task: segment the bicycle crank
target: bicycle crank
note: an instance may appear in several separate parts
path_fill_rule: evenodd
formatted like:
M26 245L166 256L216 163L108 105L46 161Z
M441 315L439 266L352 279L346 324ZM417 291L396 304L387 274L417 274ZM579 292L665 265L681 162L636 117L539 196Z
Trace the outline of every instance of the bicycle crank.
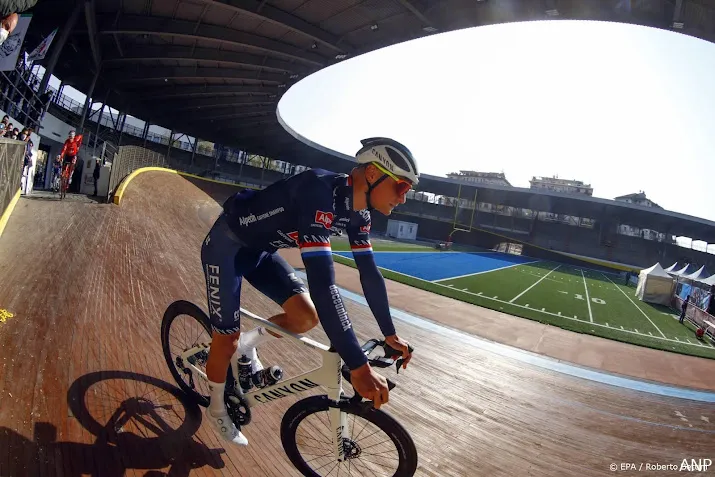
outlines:
M225 402L228 414L236 426L245 426L251 422L251 411L246 400L241 396L231 391L227 390L225 393Z

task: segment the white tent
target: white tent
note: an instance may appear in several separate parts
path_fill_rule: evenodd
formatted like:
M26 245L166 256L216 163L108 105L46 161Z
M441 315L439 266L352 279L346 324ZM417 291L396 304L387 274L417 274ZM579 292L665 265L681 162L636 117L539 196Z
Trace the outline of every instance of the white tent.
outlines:
M658 262L655 265L640 272L636 292L636 296L642 301L665 305L669 305L674 291L675 281L662 267Z
M669 271L670 274L680 276L689 274L694 272L694 266L691 264L687 264L687 265L680 269L681 270L673 271Z
M713 274L713 275L705 279L699 279L698 281L704 284L712 286L713 285L715 285L715 274Z
M671 272L675 270L677 266L677 262L674 263L674 264L664 270L667 272Z
M685 279L692 280L696 280L701 281L712 275L707 271L706 272L705 266L702 266L701 268L691 274L682 276Z

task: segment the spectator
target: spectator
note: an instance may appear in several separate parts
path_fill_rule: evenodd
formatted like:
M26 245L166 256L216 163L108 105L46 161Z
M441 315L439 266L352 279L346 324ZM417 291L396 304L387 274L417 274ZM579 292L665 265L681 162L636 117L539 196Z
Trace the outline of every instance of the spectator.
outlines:
M679 321L682 324L684 321L686 314L686 313L690 298L690 295L688 295L685 301L683 301L681 308L681 312L680 316Z
M33 144L31 140L26 146L23 164L22 182L22 188L23 194L28 195L31 189L32 179L34 173L35 159L33 156L33 152L32 150Z
M18 22L19 17L18 17L17 13L12 13L3 16L0 20L0 45L5 42L15 28Z
M2 129L0 129L0 137L5 137L12 129L8 123L6 122L1 123Z
M60 155L57 155L53 163L52 184L52 190L55 192L59 192L60 180L61 171L62 165L62 159Z
M16 27L19 18L17 14L25 11L33 7L37 2L37 0L0 0L0 45L9 37Z
M713 315L715 314L715 285L711 285L709 291L708 296L709 298L706 311L708 314Z
M93 173L94 185L94 196L98 196L98 181L100 176L101 168L101 163L100 159L97 159Z

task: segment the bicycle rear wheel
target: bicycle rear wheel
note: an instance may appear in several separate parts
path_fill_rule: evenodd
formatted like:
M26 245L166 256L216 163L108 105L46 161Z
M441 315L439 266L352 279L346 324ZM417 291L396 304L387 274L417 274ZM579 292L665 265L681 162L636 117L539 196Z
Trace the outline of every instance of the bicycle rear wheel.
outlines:
M189 302L181 300L173 303L166 310L162 321L161 334L162 347L165 359L172 375L179 386L194 401L205 408L209 405L210 395L208 383L183 363L180 357L181 353L201 343L211 343L211 328L209 319L199 307ZM205 372L205 367L209 352L203 351L189 358L193 365Z
M413 476L417 468L418 458L415 445L410 435L399 422L383 411L359 404L341 403L341 411L347 414L347 432L350 438L343 438L343 446L348 458L343 462L337 462L334 457L332 439L333 430L329 417L329 400L326 395L308 397L297 402L285 413L281 425L281 440L285 451L292 464L305 476L318 477L333 475L349 475L365 476L380 475L396 477L406 477Z

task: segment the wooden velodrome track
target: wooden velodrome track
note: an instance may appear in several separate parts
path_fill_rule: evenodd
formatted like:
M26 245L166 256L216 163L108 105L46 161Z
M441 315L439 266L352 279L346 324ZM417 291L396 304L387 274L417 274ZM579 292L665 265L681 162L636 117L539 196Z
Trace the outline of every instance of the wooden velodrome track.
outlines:
M255 409L253 422L244 429L251 446L243 449L226 448L202 421L198 408L184 401L165 364L160 343L160 321L166 306L177 298L193 301L205 309L204 281L200 263L200 245L224 197L236 189L163 172L145 172L130 182L120 206L68 199L64 201L21 198L0 240L0 308L15 314L0 324L0 476L135 476L188 475L265 476L296 475L280 446L279 425L282 414L296 399L288 397ZM419 453L420 476L525 476L682 475L679 471L609 471L612 463L680 464L683 459L715 458L715 404L660 396L571 377L466 345L401 321L395 321L400 334L413 341L418 351L406 372L383 371L399 384L385 409L399 419L414 437ZM262 349L263 363L282 364L288 376L317 364L316 357L283 340L273 340ZM366 307L345 300L360 341L379 336L379 330ZM280 308L245 284L243 307L267 318ZM326 343L325 334L318 328L308 335ZM715 475L714 468L688 475Z

